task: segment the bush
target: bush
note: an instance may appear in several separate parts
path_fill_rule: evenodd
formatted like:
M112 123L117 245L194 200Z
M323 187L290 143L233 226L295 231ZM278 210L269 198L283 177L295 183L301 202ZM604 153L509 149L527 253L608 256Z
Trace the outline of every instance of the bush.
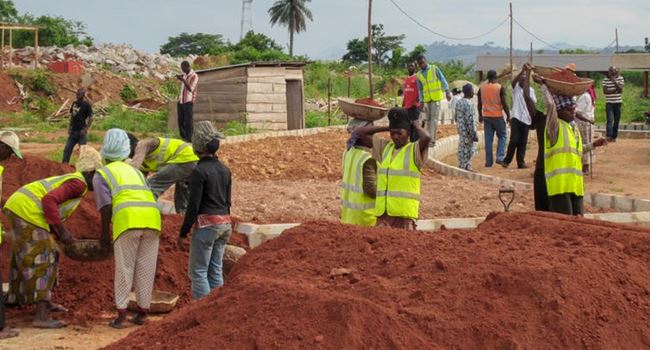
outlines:
M57 87L51 80L51 73L42 69L35 69L31 70L25 69L12 69L8 71L11 76L30 90L34 92L43 94L51 97L57 93Z
M179 95L180 91L180 84L179 80L174 77L172 78L167 78L164 82L160 87L160 90L162 94L169 98L174 98Z
M328 117L326 112L312 111L307 111L305 118L305 127L308 128L324 127L334 125L343 125L347 123L347 118L344 116L333 111L328 126Z
M138 96L137 92L132 86L128 84L124 84L122 89L119 94L122 99L126 102L134 100L138 98Z

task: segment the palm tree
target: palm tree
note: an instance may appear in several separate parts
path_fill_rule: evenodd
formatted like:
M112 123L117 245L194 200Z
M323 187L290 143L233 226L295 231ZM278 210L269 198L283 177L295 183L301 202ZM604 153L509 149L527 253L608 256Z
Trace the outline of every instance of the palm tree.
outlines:
M289 55L293 56L293 49L294 33L299 33L306 30L306 18L313 22L312 12L306 7L306 3L312 0L277 0L268 11L270 17L270 23L273 25L280 24L288 27L290 36Z

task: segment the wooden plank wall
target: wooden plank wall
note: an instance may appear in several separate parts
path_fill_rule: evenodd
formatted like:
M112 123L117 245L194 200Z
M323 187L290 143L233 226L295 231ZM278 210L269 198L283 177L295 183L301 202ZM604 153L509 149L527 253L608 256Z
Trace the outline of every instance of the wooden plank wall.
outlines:
M203 120L208 120L223 124L230 120L244 120L246 115L247 87L246 67L236 67L238 68L220 70L200 73L198 87L197 86L198 95L194 105L194 120L198 121Z
M254 128L262 130L287 130L287 124L286 79L286 69L283 67L249 67L247 72L248 76L248 82L246 108L248 125Z

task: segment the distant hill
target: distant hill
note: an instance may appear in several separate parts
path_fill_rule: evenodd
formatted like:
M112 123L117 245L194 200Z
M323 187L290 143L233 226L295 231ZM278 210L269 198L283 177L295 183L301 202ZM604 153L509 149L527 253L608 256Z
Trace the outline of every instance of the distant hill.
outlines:
M509 49L503 47L495 46L490 42L483 45L451 44L444 41L437 41L426 47L427 49L426 55L429 60L444 62L454 59L462 60L466 64L474 64L476 60L476 55L487 54L494 54L496 55L509 54ZM608 53L614 52L615 48L611 47L605 50L598 48L577 45L573 45L566 43L553 43L551 46L562 49L579 49L598 52L602 51ZM619 49L622 52L632 49L643 51L643 47L639 46L620 46ZM545 53L557 53L558 49L546 47L541 49ZM529 50L520 50L516 49L512 51L516 55L528 54Z

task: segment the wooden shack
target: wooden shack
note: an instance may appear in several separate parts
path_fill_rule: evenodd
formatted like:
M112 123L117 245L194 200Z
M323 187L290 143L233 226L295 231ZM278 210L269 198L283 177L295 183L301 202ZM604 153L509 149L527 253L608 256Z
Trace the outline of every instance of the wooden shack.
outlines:
M304 97L303 68L306 63L298 62L260 62L221 67L197 71L199 79L198 88L198 95L194 105L194 121L206 120L213 121L217 127L225 127L228 121L236 120L258 130L288 130L304 128Z

